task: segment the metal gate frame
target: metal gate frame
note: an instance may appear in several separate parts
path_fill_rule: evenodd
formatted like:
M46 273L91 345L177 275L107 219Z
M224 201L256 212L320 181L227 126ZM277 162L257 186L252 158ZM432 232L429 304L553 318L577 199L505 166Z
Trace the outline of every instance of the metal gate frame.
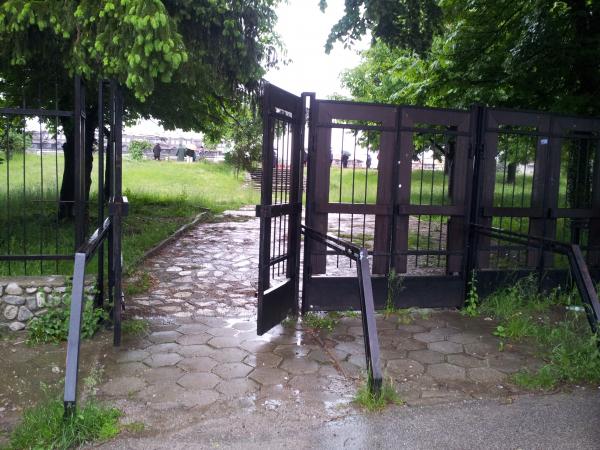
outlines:
M482 294L502 283L535 271L546 288L555 285L567 277L567 269L553 269L554 255L541 247L522 246L527 261L524 267L501 269L490 266L489 257L491 251L509 251L510 247L472 230L472 225L490 227L495 217L526 218L528 225L527 234L545 239L556 239L557 220L581 219L588 228L587 261L592 277L600 276L600 150L596 149L590 206L574 208L558 207L562 140L576 136L600 141L600 119L563 116L557 114L492 108L476 105L467 110L416 107L328 100L317 100L314 93L304 93L300 98L271 85L265 89L263 112L266 124L263 169L272 167L273 122L279 120L293 125L295 158L299 158L306 128L308 133L307 150L306 227L322 234L328 233L327 219L329 214L370 215L375 217L372 256L372 280L376 309L384 307L388 289L387 276L391 269L401 274L404 290L394 298L396 307L459 307L463 305L470 272L477 270ZM263 170L261 205L257 209L257 214L262 217L259 292L259 331L264 332L287 312L297 312L299 233L293 227L300 227L302 171L297 165L293 197L286 205L272 205L272 170ZM380 133L378 179L376 203L362 203L330 202L330 148L332 131L340 129ZM452 138L452 179L448 185L452 192L450 204L413 204L410 197L414 135L420 133L437 133ZM328 250L322 242L308 240L304 244L303 281L301 311L360 309L358 282L354 276L329 276L325 273ZM505 206L494 203L499 137L506 133L528 137L536 141L530 203ZM409 216L448 217L444 249L411 249L408 244ZM407 274L407 256L424 254L444 258L445 273L423 276ZM269 221L290 214L288 252L273 258L269 251L271 225ZM287 271L288 282L272 288L267 269L283 260L290 261ZM260 321L272 309L277 310L265 325ZM280 110L296 110L291 114L281 114ZM307 124L304 110L309 99ZM276 296L284 300L270 300Z
M401 274L406 272L407 255L432 254L445 258L445 275L402 275L404 290L394 298L396 307L459 307L463 304L471 270L477 270L483 294L516 277L537 271L542 287L548 288L563 282L568 276L568 269L555 269L553 252L529 246L522 247L527 256L526 267L502 269L490 267L485 255L491 252L490 238L473 232L470 224L491 226L493 217L502 216L527 218L529 225L525 233L546 239L556 239L557 219L581 219L588 228L587 260L592 276L598 279L600 274L600 151L596 148L595 165L593 169L591 206L574 208L559 207L560 154L564 139L574 138L573 133L596 142L600 141L600 119L563 116L556 114L474 106L469 110L462 110L376 104L316 99L314 94L306 94L310 99L310 117L308 125L308 177L306 197L306 226L321 233L327 233L327 218L329 214L375 215L372 279L376 309L384 308L388 289L387 275L392 269ZM329 198L330 160L329 150L332 130L341 128L378 132L381 136L376 204L332 203ZM410 194L414 134L428 132L454 136L451 204L411 205ZM505 207L494 205L498 136L508 132L537 139L531 204ZM302 311L360 309L356 278L325 275L326 248L321 243L305 243L302 300ZM448 217L446 244L444 250L411 250L408 246L408 218L412 215L435 215ZM500 245L498 240L494 249L509 249L509 245Z

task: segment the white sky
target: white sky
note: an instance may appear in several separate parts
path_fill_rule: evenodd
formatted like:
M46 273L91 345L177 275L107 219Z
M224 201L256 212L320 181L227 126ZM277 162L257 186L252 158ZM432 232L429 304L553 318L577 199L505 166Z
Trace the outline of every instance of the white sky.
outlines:
M277 10L279 20L275 30L282 38L287 49L287 59L291 59L291 64L269 71L265 77L268 81L298 96L303 91L316 92L318 98L325 98L334 93L347 94L342 88L339 79L339 75L344 69L354 67L361 61L357 51L368 48L369 39L364 39L352 49L344 49L342 43L337 43L329 55L325 53L324 46L332 26L343 16L344 8L344 0L328 0L328 7L324 14L320 11L317 0L288 0L288 2L281 4Z
M361 61L356 51L368 48L369 39L363 39L354 49L344 49L342 44L336 44L329 55L325 54L324 46L332 26L342 17L344 9L344 0L328 0L328 7L323 14L318 7L319 0L288 0L281 3L277 9L278 21L276 30L288 51L284 58L292 61L288 64L269 71L264 77L270 82L296 95L306 91L316 92L318 98L326 98L334 93L347 94L342 88L338 76L344 69L356 66ZM135 126L126 128L125 132L129 134L160 134L166 136L194 138L201 137L200 133L185 133L179 130L165 132L155 121L142 121Z

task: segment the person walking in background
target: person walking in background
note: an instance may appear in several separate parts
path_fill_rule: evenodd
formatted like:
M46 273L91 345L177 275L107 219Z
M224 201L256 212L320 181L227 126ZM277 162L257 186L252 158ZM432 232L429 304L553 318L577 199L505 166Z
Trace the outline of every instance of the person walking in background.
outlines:
M186 143L185 158L186 162L189 163L195 162L195 155L196 147L194 144L188 143L187 145Z
M153 152L154 160L160 160L160 154L162 149L161 148L160 144L157 143L153 148Z

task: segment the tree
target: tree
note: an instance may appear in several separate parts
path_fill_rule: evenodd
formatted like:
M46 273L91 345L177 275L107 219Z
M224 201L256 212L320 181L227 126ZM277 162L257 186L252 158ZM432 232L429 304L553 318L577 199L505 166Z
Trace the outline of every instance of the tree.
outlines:
M373 45L364 53L361 65L342 74L342 80L357 100L393 103L407 103L431 106L464 108L474 103L513 108L547 110L576 114L600 115L600 13L600 2L587 0L534 0L518 2L510 0L445 0L439 1L439 15L421 13L408 17L408 4L417 7L407 0L346 0L346 14L332 30L327 47L336 40L351 41L370 29L375 39ZM515 182L517 164L530 162L533 154L524 155L515 148L506 147L500 157L507 165L507 182ZM590 165L571 161L569 167L570 179L589 180L585 172ZM412 41L407 39L401 25L411 20L418 22L418 31ZM569 187L570 202L575 205L579 200L575 193L588 188ZM587 155L583 138L578 149L570 153L571 158L580 158L580 154ZM388 16L380 13L387 4L395 5ZM420 8L436 8L423 1ZM577 166L581 172L576 176L570 172Z
M429 49L433 37L441 22L442 12L437 0L345 0L345 14L334 26L331 31L326 44L326 50L330 51L336 41L340 41L349 46L370 30L375 38L384 38L386 42L394 47L412 50L419 54L423 54ZM327 0L320 0L320 6L323 11L327 6Z
M240 170L251 171L260 160L262 153L262 141L263 123L258 111L246 104L230 121L226 128L224 139L230 142L230 150L225 154L226 161L235 167L238 173Z
M368 95L370 89L395 102L413 101L434 106L464 107L479 102L494 106L561 111L569 113L600 114L600 104L597 100L600 90L600 2L584 0L533 0L524 2L476 0L444 0L439 2L441 12L433 22L430 14L415 15L413 19L419 21L419 40L407 40L400 28L407 19L407 8L408 0L346 0L346 14L332 30L328 46L334 37L339 40L356 39L358 32L371 29L376 43L366 52L360 69L345 75L345 80L351 89ZM360 87L359 77L376 71L372 78L377 88ZM397 5L386 18L379 13L385 4ZM381 25L389 22L395 14L400 16L392 21L399 27ZM360 13L350 13L360 6ZM422 2L422 9L430 2Z
M179 128L200 131L217 136L233 110L238 107L244 94L257 92L260 79L269 65L276 64L279 41L272 31L276 17L273 10L279 0L219 0L203 1L181 0L88 0L53 2L26 0L6 0L0 6L0 92L8 103L20 104L21 97L35 99L39 107L54 106L53 93L57 84L61 105L72 105L72 76L79 73L86 80L88 88L86 111L86 143L88 182L89 189L94 131L98 124L95 88L99 79L115 78L127 88L125 120L154 117L167 129ZM73 153L72 124L65 120L61 123L68 140L63 147L65 158L65 171L61 192L61 200L73 200Z
M152 145L149 141L145 140L140 141L134 140L129 143L128 151L131 158L136 161L139 161L143 160L145 151L152 149Z

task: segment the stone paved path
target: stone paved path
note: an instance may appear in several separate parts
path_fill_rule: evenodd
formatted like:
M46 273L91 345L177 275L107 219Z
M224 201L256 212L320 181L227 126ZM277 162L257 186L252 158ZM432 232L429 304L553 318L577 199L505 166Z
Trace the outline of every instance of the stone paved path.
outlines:
M144 267L155 283L148 293L127 299L126 315L150 318L151 332L143 337L125 336L121 348L111 347L108 333L103 333L98 343L82 348L86 372L94 365L104 368L104 382L99 387L99 395L125 411L125 421L145 423L147 433L171 432L193 425L241 414L276 421L282 420L321 423L359 413L352 401L366 374L361 319L355 314L341 316L332 332L311 330L300 322L276 327L264 336L256 336L256 303L255 290L258 243L258 222L247 209L221 222L201 224L148 260ZM491 334L496 324L483 318L467 318L454 311L418 311L399 316L377 316L383 370L387 378L391 378L402 399L410 406L438 404L484 398L509 403L522 392L510 382L509 375L523 368L535 369L541 364L524 345L500 349L498 339ZM4 411L14 411L12 419L0 422L3 429L9 428L25 403L26 394L37 379L21 376L34 366L58 379L64 375L64 346L54 350L43 347L20 352L21 343L3 343L15 356L0 371L5 380L23 380L14 393L1 398Z
M246 210L236 213L235 217L228 216L232 222L225 221L200 225L187 233L145 263L141 270L151 274L155 287L143 295L134 296L127 301L129 314L148 317L167 317L171 319L194 318L209 316L231 317L236 316L254 316L256 309L256 285L258 257L258 219L252 217L254 210Z
M152 318L152 332L146 337L126 340L122 348L109 353L105 364L108 381L101 389L101 395L159 428L170 422L162 412L184 408L187 420L238 408L264 411L303 407L328 417L337 417L353 410L351 402L359 385L366 375L361 320L353 315L341 317L332 332L310 330L297 323L277 327L262 337L256 335L255 310L256 306L255 289L258 237L258 220L247 217L241 220L199 225L146 263L144 267L158 283L149 294L128 299L128 313ZM509 375L524 367L535 368L540 364L524 347L500 350L498 339L491 334L496 324L481 318L465 318L455 311L420 311L401 316L377 317L384 374L392 379L403 400L410 406L480 398L496 398L506 402L521 391L509 382Z

